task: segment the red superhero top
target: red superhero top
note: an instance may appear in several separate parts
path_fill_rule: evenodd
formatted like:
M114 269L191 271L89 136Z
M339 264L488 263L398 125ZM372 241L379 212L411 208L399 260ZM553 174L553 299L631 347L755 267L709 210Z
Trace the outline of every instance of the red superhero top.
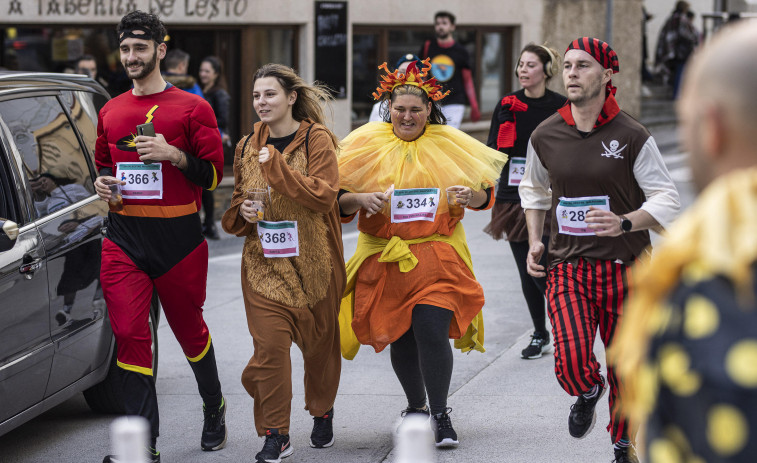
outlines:
M214 189L221 180L223 171L223 150L215 116L209 104L201 97L189 93L170 85L163 92L136 97L131 90L109 101L100 111L96 149L96 165L101 175L112 175L124 181L123 211L109 214L108 238L121 247L134 262L154 277L163 274L203 241L198 213L202 189ZM162 134L169 144L185 152L188 165L183 172L166 160L148 165L141 162L135 146L136 126L152 121L156 134Z

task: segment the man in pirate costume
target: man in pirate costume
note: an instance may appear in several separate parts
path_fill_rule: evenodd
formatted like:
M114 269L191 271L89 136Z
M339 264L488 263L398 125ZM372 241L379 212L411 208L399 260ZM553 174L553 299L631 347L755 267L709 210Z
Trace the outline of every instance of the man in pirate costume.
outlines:
M695 186L701 192L697 200L672 226L650 261L642 263L634 276L635 288L615 346L609 354L626 386L623 404L633 423L645 428L647 460L651 463L683 461L745 463L754 461L757 450L757 245L757 151L753 129L757 121L757 30L748 20L720 30L705 47L695 53L687 72L678 104L682 142L687 148Z
M433 77L426 78L431 66L427 58L420 70L411 62L405 73L389 72L385 62L380 68L386 72L373 98L388 100L390 122L371 122L353 131L340 144L339 170L341 191L339 202L344 221L352 220L357 213L360 234L355 255L347 263L347 290L341 304L340 319L342 354L346 359L353 359L361 344L370 345L378 352L390 345L392 367L407 397L407 406L401 416L417 414L429 417L437 447L453 447L459 444L458 436L452 425L447 404L453 361L449 338L455 339L455 346L464 351L477 350L483 352L483 290L473 274L471 258L461 220L466 207L473 210L486 210L494 204L493 189L508 156L486 146L459 130L446 125L438 101L446 95ZM458 209L453 213L447 197L452 197Z
M111 197L110 184L121 183L124 210L110 213L107 235L103 243L101 281L117 346L117 364L121 370L126 414L144 416L150 423L149 461L160 461L155 444L160 431L148 319L153 291L157 291L165 315L193 370L203 402L204 422L200 443L203 450L219 450L226 443L225 404L221 389L211 337L202 315L207 280L208 246L202 235L198 211L202 188L213 189L221 179L223 158L221 141L212 109L204 99L182 91L162 80L159 64L166 54L165 27L156 16L136 10L123 17L117 29L122 63L135 88L107 102L99 114L96 162L99 173L95 185L98 195L107 202ZM156 136L136 136L136 125L153 123ZM119 461L116 457L106 457L106 461Z
M541 124L533 133L528 147L525 174L518 188L525 211L529 237L528 272L535 277L545 276L545 268L538 263L545 249L541 239L546 210L554 211L549 248L549 266L547 292L548 313L553 329L556 377L565 391L578 398L569 415L568 428L572 437L581 438L590 433L596 419L595 406L609 387L610 423L609 428L617 462L637 462L631 443L634 436L619 408L620 385L612 367L608 368L606 383L592 350L598 329L606 348L612 344L617 326L622 318L624 302L629 290L627 277L634 262L645 254L650 242L648 230L666 227L674 218L680 206L677 192L654 140L645 128L619 109L610 77L619 70L617 55L608 44L595 38L583 37L570 43L564 55L563 79L569 103Z

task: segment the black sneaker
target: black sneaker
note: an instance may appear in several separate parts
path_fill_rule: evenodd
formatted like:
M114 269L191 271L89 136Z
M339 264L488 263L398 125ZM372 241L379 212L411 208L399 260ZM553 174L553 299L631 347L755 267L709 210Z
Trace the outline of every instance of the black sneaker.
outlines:
M408 407L401 412L402 420L396 429L397 434L401 431L405 418L410 415L419 415L428 419L430 416L430 412L427 406L421 408Z
M160 456L160 452L151 448L146 449L147 456L146 461L149 463L160 463L161 459ZM103 463L119 463L122 461L118 456L112 455L108 455L103 459Z
M211 409L207 409L203 403L204 420L203 429L201 437L201 448L205 451L213 451L221 449L225 446L227 439L227 428L225 422L225 410L226 412L225 398L222 398L221 406Z
M548 333L543 333L535 332L532 336L529 344L526 348L522 350L522 359L536 359L542 357L542 355L551 351L550 337Z
M581 395L579 396L574 405L571 406L571 411L569 415L569 434L575 438L583 438L593 429L596 419L596 415L595 408L599 400L604 394L607 388L605 382L604 377L602 377L602 383L599 384L600 390L594 398L588 399Z
M445 412L431 416L431 427L434 434L436 447L457 447L459 443L457 435L452 426L449 414L452 410L451 408L447 408Z
M639 460L633 448L630 445L629 447L615 448L614 450L615 458L612 462L619 463L639 463Z
M255 459L256 463L280 463L282 458L292 455L293 449L290 442L289 435L281 435L278 433L278 429L266 429L266 436L263 448L260 452L256 454Z
M313 417L314 423L310 438L310 446L314 448L324 448L332 446L334 444L333 423L333 407L321 417Z

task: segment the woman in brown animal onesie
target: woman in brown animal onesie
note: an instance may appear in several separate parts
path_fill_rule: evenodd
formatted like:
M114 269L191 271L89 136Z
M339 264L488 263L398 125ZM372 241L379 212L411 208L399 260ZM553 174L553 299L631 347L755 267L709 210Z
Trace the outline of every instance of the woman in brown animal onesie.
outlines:
M230 207L223 216L222 223L225 232L246 237L242 260L242 285L249 330L253 339L254 353L242 375L242 383L254 400L254 418L258 436L266 436L263 450L256 455L256 462L276 462L292 453L289 432L292 393L290 348L293 341L301 348L304 359L305 407L315 419L310 444L317 449L333 445L332 420L341 367L338 317L339 305L345 283L345 274L340 219L337 199L339 178L336 153L337 139L323 124L325 116L318 100L330 98L322 87L308 84L291 69L283 65L269 64L259 69L254 76L253 105L261 121L255 124L252 132L237 144L234 165L235 187ZM266 206L260 219L255 204L247 198L247 190L267 189ZM281 245L285 238L287 247Z

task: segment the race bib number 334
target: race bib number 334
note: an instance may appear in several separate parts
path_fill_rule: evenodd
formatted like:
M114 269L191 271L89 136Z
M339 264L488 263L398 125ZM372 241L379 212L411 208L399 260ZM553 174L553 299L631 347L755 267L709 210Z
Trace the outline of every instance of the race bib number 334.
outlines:
M127 183L122 188L122 194L123 198L139 199L162 199L163 191L162 163L145 164L141 162L123 162L117 163L116 170L116 178Z
M439 188L417 188L415 189L398 189L393 192L391 198L391 222L396 223L409 222L422 220L425 221L434 221L439 199Z

